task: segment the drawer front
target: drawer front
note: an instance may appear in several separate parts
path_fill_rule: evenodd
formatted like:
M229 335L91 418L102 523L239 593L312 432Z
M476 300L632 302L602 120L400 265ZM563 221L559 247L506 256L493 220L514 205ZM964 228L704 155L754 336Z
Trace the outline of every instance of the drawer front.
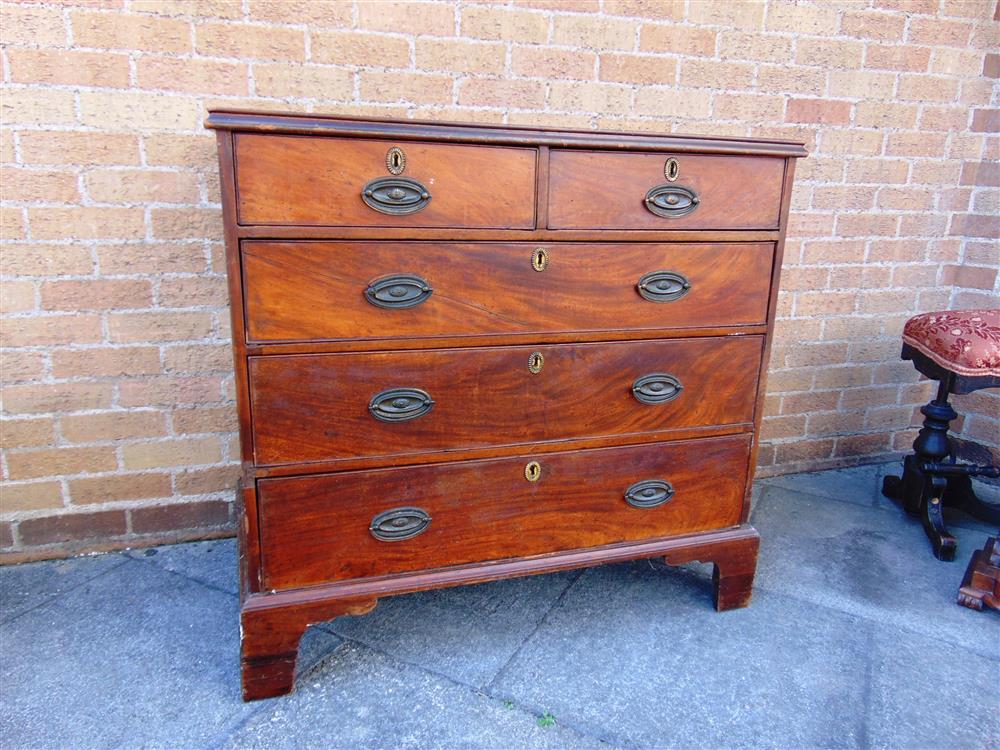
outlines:
M778 229L780 201L785 162L782 158L641 153L619 153L552 150L550 163L549 208L549 227L555 229L628 229L651 230L688 229ZM676 172L666 163L672 159Z
M237 208L241 224L430 227L530 228L534 227L536 151L532 149L317 137L252 135L236 135ZM388 172L389 148L401 148L405 167L398 176Z
M654 329L759 324L766 320L773 252L772 243L686 244L469 243L250 241L242 244L248 338L255 342L482 335L587 330Z
M752 419L763 338L758 336L630 342L392 352L254 357L249 360L255 456L258 464L269 465L363 457L379 457L588 437L643 433L686 427L749 423Z
M325 582L554 552L724 528L739 523L750 440L748 434L730 437L488 460L283 479L265 479L258 482L264 586L268 589L296 588ZM526 465L535 460L539 466L536 480L526 479Z

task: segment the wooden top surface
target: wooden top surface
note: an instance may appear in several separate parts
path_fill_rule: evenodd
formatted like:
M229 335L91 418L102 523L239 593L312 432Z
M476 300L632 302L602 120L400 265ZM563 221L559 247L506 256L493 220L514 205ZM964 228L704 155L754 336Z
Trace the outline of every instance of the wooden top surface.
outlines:
M544 145L553 147L737 154L747 154L789 157L805 157L807 153L803 143L788 140L616 132L501 125L490 125L404 120L374 119L304 113L281 113L257 111L216 109L210 111L204 126L211 129L245 132L334 135L357 137L389 138L403 140L432 140L520 146Z

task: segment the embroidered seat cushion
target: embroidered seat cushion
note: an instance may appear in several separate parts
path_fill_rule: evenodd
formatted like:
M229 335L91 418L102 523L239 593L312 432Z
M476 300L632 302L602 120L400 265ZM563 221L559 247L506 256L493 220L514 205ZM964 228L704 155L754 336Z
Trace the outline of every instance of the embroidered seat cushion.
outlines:
M981 310L928 312L911 318L904 327L903 341L949 371L968 376L1000 376L1000 309L981 309Z

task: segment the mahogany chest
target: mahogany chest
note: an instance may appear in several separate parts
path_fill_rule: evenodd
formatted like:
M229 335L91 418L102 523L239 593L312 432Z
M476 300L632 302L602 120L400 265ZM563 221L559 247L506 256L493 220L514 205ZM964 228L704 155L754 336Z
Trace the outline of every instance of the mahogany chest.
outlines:
M759 537L747 522L766 367L795 159L806 152L794 142L362 120L336 117L212 111L206 125L217 130L243 464L240 529L242 676L246 700L278 695L291 690L298 641L308 624L371 610L381 596L638 558L660 557L672 564L698 560L715 564L715 604L720 611L749 603Z

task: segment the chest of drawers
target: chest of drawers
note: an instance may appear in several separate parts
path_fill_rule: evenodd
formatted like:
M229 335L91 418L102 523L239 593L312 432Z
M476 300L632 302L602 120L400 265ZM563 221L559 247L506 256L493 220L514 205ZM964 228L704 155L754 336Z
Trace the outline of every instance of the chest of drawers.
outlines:
M373 609L379 597L637 558L713 562L716 607L721 610L749 603L759 537L747 522L765 373L795 158L805 154L801 143L361 120L348 118L213 111L206 124L217 130L243 467L240 490L241 646L243 693L248 701L290 691L299 639L309 624Z

